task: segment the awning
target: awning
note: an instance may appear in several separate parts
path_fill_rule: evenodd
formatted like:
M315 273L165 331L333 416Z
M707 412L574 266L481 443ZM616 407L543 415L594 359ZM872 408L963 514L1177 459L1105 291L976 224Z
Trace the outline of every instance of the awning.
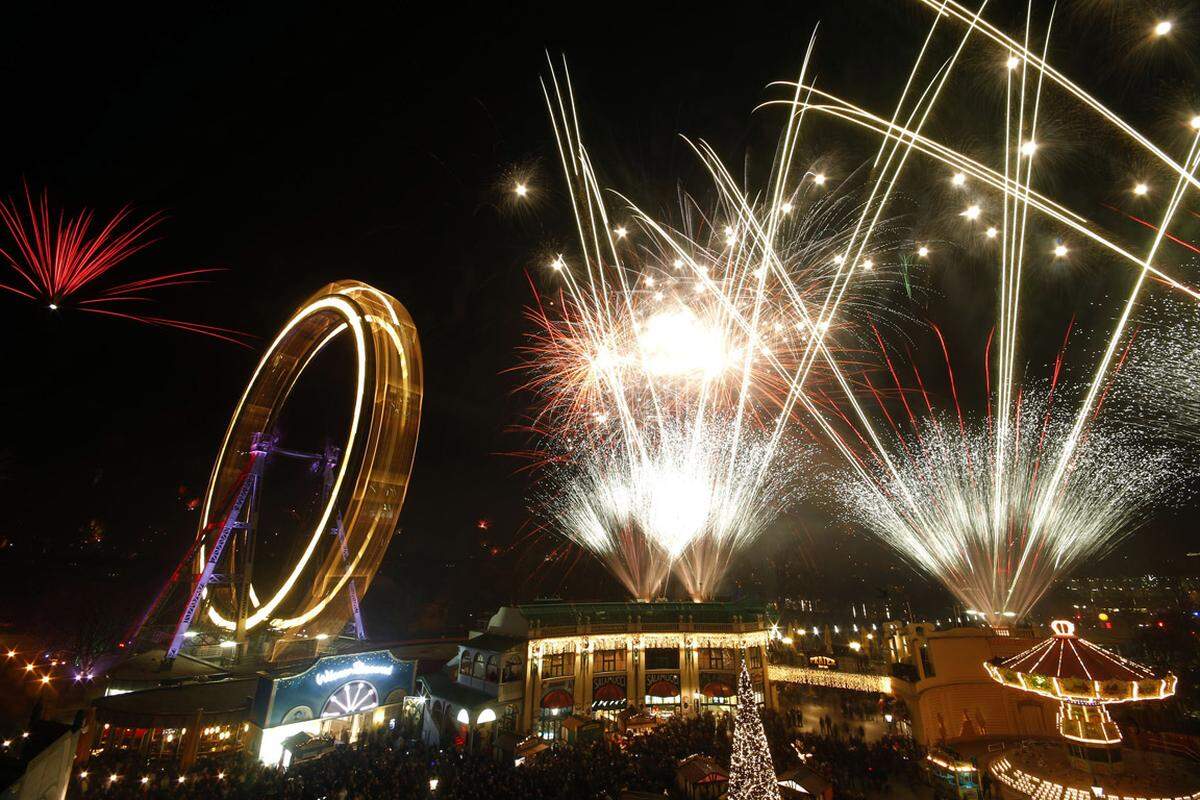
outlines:
M660 680L650 685L647 691L647 695L654 697L676 697L680 695L680 691L679 687L670 681Z
M553 709L573 707L574 703L573 696L563 689L554 689L544 696L541 704L542 708Z
M701 693L707 697L718 697L722 698L734 696L735 692L729 685L723 682L714 681L709 683L704 686Z

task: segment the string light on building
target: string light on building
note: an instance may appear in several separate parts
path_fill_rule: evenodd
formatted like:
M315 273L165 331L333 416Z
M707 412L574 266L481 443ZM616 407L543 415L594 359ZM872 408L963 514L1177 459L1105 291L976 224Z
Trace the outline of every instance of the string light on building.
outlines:
M887 676L858 673L849 673L778 664L770 664L768 670L770 682L795 683L856 691L889 694L893 693L891 678Z

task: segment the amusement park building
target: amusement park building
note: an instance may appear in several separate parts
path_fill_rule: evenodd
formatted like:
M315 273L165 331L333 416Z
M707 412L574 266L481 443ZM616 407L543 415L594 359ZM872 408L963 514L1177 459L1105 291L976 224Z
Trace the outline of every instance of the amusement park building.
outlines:
M729 711L736 702L736 676L743 659L748 663L759 697L771 703L766 664L768 627L763 606L745 603L633 602L578 604L542 602L499 609L485 629L458 645L458 654L442 671L418 677L418 693L423 697L425 738L431 742L460 742L478 750L512 754L517 743L532 733L548 741L564 737L564 722L572 717L596 719L615 727L635 712L654 718L707 711Z
M407 714L416 717L415 682L419 658L428 655L428 648L394 648L344 652L286 665L273 665L251 672L229 673L212 665L201 675L197 660L189 659L181 675L159 670L154 686L146 686L155 676L145 668L155 655L145 653L132 659L128 671L119 666L110 673L105 695L92 701L95 724L87 726L92 735L80 752L112 748L136 750L147 757L178 761L185 766L200 757L247 751L268 765L287 764L306 741L317 740L352 742L366 731L383 726L394 726Z
M1035 737L1052 735L1055 731L1056 705L1040 698L1005 691L988 676L983 664L1016 655L1036 643L1031 630L1018 628L998 631L988 628L957 628L937 631L931 623L917 623L901 626L889 626L889 649L896 661L912 666L908 671L895 670L891 686L895 696L906 703L912 718L913 736L922 744L952 743L986 737Z

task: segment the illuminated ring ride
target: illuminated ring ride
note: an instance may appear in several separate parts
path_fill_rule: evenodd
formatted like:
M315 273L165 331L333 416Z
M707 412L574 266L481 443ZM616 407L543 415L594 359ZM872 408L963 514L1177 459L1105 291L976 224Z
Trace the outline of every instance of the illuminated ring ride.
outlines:
M222 444L204 498L199 530L205 532L222 512L218 501L234 492L249 472L260 433L273 431L286 400L310 361L334 338L345 333L352 337L356 360L354 403L349 429L328 497L297 561L285 570L283 580L268 594L249 589L254 611L246 615L243 628L247 633L264 625L275 631L314 634L338 632L346 622L349 603L334 603L347 597L351 580L363 595L382 560L397 523L408 485L417 441L423 386L422 362L418 334L409 313L399 301L364 283L348 280L331 283L314 294L299 307L267 349L237 405ZM207 592L207 617L219 629L237 630L237 612L215 592ZM340 518L343 547L328 546L312 580L300 581L319 549L320 540ZM202 550L196 563L205 562Z

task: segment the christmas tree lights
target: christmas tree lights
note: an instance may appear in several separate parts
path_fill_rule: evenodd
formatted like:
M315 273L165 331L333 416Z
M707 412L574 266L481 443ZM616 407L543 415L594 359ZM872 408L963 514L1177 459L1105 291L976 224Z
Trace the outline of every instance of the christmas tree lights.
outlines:
M744 660L738 682L738 699L732 748L728 800L780 800L780 793L767 739L764 730L749 671Z

